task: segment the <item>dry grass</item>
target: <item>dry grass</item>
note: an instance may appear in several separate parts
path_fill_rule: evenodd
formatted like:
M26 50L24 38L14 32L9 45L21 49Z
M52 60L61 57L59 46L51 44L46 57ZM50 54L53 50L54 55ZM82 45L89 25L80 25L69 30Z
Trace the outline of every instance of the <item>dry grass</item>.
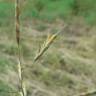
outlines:
M28 95L31 96L35 95L36 96L41 96L39 95L46 96L73 96L76 94L80 93L81 96L83 95L87 96L88 95L93 96L94 90L96 87L96 78L95 80L96 74L96 55L95 57L96 51L95 52L96 46L95 47L96 36L96 28L93 28L89 26L86 26L80 22L78 24L78 19L77 22L71 22L57 38L56 40L51 47L47 52L45 56L42 56L45 51L45 49L49 47L50 44L53 40L56 35L49 36L47 40L45 41L46 38L49 30L51 33L51 29L53 28L52 33L56 28L59 29L58 26L61 27L61 23L56 22L52 24L48 24L45 22L42 23L46 24L46 29L42 32L36 29L37 28L36 24L31 25L29 21L27 25L25 22L24 26L21 26L21 30L24 32L21 32L21 44L20 42L22 49L23 56L22 54L23 59L24 59L22 63L24 67L24 78L27 83L26 86L28 91ZM4 30L2 27L1 33L3 29L3 31L2 36L6 39L3 39L0 35L0 46L2 57L2 58L6 58L3 60L0 59L0 64L3 64L4 64L3 70L4 70L10 74L3 73L2 72L3 75L0 74L0 77L5 79L9 77L14 79L13 80L9 79L8 78L7 84L10 84L14 90L15 89L18 88L18 83L16 78L13 77L18 75L16 75L16 70L12 64L16 65L16 58L14 53L17 49L15 43L15 41L13 37L9 36L10 30ZM35 59L39 56L39 62L33 62L36 51L37 47L38 48L39 44L41 45L45 40L44 46L41 47L38 54ZM12 72L13 72L12 76L10 72L11 70ZM5 61L5 59L8 59L6 62ZM11 48L13 50L8 50ZM8 64L7 68L5 66ZM7 81L3 80L1 80L5 82ZM8 63L12 63L11 65ZM10 70L10 71L8 71L6 69ZM39 26L38 22L37 23ZM0 66L2 69L1 65ZM91 89L92 91L90 92Z

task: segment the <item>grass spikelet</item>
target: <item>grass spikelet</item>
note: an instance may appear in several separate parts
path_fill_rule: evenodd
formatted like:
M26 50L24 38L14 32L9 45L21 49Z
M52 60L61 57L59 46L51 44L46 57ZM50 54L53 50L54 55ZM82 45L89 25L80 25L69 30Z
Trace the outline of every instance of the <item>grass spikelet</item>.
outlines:
M48 35L47 39L45 40L47 41L44 41L43 45L42 45L40 50L39 51L36 55L34 59L35 63L45 52L46 50L47 52L47 50L54 41L59 34L64 30L65 26L60 30L62 31L57 32L57 33L52 35Z

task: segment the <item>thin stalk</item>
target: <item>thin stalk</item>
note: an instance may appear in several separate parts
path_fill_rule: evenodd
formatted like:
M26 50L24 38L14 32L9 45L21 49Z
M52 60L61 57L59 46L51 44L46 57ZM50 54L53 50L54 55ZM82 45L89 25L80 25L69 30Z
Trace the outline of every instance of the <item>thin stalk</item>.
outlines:
M15 5L15 16L16 16L15 20L16 26L15 24L16 31L15 29L16 33L16 39L18 47L18 74L19 78L20 86L19 92L21 96L26 96L25 84L24 83L22 70L21 57L20 44L20 11L19 0L16 0Z

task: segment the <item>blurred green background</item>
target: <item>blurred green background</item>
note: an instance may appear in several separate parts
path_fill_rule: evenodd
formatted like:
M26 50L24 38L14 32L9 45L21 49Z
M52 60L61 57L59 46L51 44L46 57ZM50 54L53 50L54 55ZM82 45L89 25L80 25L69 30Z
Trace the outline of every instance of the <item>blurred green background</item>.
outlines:
M92 0L58 0L60 1L56 0L29 0L27 1L22 1L20 2L22 14L21 18L22 17L23 19L27 18L31 19L34 18L43 20L52 21L57 19L58 18L62 19L63 20L68 19L66 20L71 19L75 16L78 17L80 17L84 18L85 21L90 24L92 23L92 24L96 22L96 17L95 19L96 13L96 1ZM3 25L5 19L5 21L6 23L8 19L9 20L14 17L14 2L16 1L8 0L1 0L0 3L0 21Z

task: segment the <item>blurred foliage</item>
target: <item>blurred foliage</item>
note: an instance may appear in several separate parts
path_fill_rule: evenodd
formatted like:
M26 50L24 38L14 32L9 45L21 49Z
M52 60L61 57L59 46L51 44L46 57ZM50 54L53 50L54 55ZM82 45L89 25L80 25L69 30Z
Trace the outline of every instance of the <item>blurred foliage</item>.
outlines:
M11 96L12 94L10 90L12 90L9 85L4 82L0 81L0 96Z
M52 21L56 19L56 18L60 18L65 20L71 18L75 16L80 17L80 16L84 18L86 22L90 23L91 24L95 24L96 18L95 20L96 14L96 1L92 0L58 0L60 1L56 0L27 0L24 5L22 9L21 7L22 12L22 16L21 17L25 19L25 18L27 19L32 18L41 19L49 21ZM8 2L5 0L0 2L0 25L3 24L4 21L9 22L7 21L11 18L14 18L14 5L12 1ZM20 5L23 5L23 1L22 4ZM3 20L4 17L5 20Z

